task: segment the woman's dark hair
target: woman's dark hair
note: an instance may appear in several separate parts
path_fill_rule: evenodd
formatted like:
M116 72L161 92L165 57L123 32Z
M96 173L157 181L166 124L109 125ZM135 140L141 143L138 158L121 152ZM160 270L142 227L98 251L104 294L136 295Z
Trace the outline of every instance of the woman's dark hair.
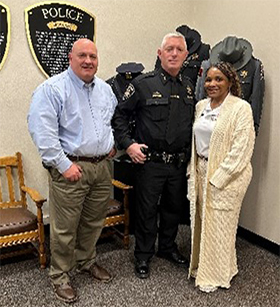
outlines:
M219 62L215 64L213 64L207 69L206 74L207 75L208 70L214 67L218 69L227 77L231 84L231 88L230 89L231 94L238 97L241 97L241 88L239 78L236 71L232 65L230 63L226 62Z

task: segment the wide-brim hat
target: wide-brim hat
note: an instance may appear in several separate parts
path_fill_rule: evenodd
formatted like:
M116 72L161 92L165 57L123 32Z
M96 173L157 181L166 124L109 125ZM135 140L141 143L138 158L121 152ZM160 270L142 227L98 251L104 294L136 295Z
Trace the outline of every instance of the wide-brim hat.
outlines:
M177 26L176 31L182 34L185 38L187 44L188 52L189 50L189 55L194 53L200 47L201 43L201 36L199 32L194 29L189 28L187 25L182 25L178 27Z
M253 49L251 44L246 40L242 38L238 38L234 36L228 36L222 41L217 44L212 48L210 56L210 62L214 64L221 62L228 62L233 65L236 70L238 70L245 66L249 62L252 56Z

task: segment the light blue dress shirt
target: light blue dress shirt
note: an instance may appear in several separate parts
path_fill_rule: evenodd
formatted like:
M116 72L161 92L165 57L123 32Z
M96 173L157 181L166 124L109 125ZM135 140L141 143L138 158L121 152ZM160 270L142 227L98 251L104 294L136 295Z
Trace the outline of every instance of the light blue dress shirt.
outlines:
M66 153L75 156L85 156L90 157L108 154L114 145L114 141L111 124L111 119L117 104L117 100L111 88L106 82L95 76L93 81L89 84L84 83L69 66L67 70L50 78L43 83L34 91L28 117L28 128L31 136L40 153L43 162L47 165L57 168L61 174L70 167L72 163L67 157Z

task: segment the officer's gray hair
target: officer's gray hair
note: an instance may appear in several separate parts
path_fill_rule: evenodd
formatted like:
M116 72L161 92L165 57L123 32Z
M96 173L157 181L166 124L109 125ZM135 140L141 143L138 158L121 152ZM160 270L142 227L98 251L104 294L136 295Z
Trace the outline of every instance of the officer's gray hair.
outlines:
M164 47L166 43L169 38L183 38L183 40L185 45L186 51L187 49L187 44L184 36L179 32L175 32L173 33L169 33L164 36L161 44L161 49L163 49L163 47Z

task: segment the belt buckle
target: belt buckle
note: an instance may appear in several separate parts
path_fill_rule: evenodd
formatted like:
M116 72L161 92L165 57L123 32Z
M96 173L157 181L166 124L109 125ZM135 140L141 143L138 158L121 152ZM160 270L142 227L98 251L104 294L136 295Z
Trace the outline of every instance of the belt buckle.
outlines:
M104 156L99 156L101 155L93 157L92 158L92 163L97 163L101 161L103 157Z
M99 162L100 156L96 156L92 157L92 163L98 163Z
M173 155L172 154L168 154L165 152L162 153L162 158L165 164L170 163L171 163L173 159Z

